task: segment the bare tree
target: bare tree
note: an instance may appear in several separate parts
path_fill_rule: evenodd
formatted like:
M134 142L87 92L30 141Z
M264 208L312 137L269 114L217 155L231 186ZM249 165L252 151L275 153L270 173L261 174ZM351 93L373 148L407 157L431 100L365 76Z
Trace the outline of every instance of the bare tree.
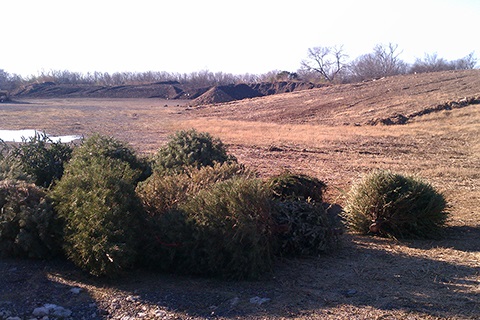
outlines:
M24 79L20 76L16 74L11 74L7 72L2 69L0 69L0 90L5 90L10 91L15 89L21 86L21 85L24 81Z
M8 82L9 78L9 74L7 72L2 69L0 69L0 90L5 89L6 89Z
M429 54L425 54L424 59L416 59L415 63L410 67L410 73L417 73L432 72L452 70L461 70L474 69L477 63L477 60L473 51L465 57L455 60L451 61L447 61L446 59L438 57L437 53Z
M332 82L346 69L347 65L346 60L348 57L344 52L343 46L336 46L332 47L320 47L308 48L308 54L307 59L302 61L301 64L302 68L306 71L313 71L319 74L323 79L327 81Z
M454 61L452 61L452 66L453 66L455 70L463 70L474 69L476 66L478 61L475 55L475 51L473 51L464 57Z
M390 43L387 45L380 44L375 46L372 53L362 55L353 62L350 68L354 80L361 81L367 79L373 79L407 73L408 65L398 57L402 53L398 51L398 45Z
M419 59L417 58L413 65L412 65L410 69L410 73L420 73L431 72L451 70L451 66L449 62L443 58L439 58L437 52L432 54L425 54L424 59Z

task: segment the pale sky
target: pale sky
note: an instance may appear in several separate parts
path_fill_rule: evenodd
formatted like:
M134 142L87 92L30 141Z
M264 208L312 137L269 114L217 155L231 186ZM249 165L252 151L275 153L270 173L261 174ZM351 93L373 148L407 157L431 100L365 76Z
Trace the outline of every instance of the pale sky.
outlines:
M399 57L410 63L428 53L437 53L439 57L451 60L463 57L473 51L480 60L480 0L248 0L131 0L2 0L0 7L0 69L25 76L36 74L43 70L67 70L77 72L124 72L162 71L186 73L203 70L240 74L248 73L259 74L274 70L297 71L309 47L343 45L351 59L371 51L376 44L396 43L403 52Z

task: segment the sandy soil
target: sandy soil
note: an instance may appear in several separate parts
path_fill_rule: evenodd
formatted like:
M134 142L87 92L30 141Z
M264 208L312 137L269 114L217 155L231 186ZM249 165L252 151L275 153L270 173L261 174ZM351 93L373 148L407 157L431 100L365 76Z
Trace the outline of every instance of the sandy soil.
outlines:
M345 202L343 194L360 175L377 167L422 176L447 196L451 214L445 239L434 241L398 241L349 234L344 235L342 248L331 255L308 259L278 261L274 272L255 282L227 282L219 280L154 274L140 270L114 282L89 277L65 261L0 260L0 320L2 310L14 310L15 315L26 318L34 308L47 303L54 303L72 309L75 319L125 319L130 318L201 319L214 317L224 319L476 319L480 313L480 220L477 206L480 200L480 104L474 104L409 118L407 125L371 126L365 124L373 118L387 118L399 113L407 116L422 110L467 97L480 97L480 71L468 71L394 77L366 83L335 86L199 108L176 105L165 107L165 101L150 99L52 99L23 101L28 103L0 104L1 129L35 128L55 135L100 133L112 135L131 144L139 153L150 154L160 147L175 130L194 127L220 137L240 161L258 170L261 176L268 176L286 169L315 176L328 183L327 201L341 205ZM254 297L269 298L262 304L250 303ZM78 295L68 291L74 286L83 289Z

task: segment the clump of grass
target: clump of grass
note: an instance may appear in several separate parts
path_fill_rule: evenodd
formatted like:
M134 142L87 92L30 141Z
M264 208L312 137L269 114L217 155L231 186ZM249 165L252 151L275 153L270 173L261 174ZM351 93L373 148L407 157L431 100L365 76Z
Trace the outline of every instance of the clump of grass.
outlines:
M154 160L154 169L161 171L183 172L188 167L194 167L199 168L203 166L212 166L216 163L232 162L236 162L236 158L231 155L228 155L224 144L220 139L212 137L209 133L196 131L194 128L190 130L184 130L176 132L170 139L166 146L160 149L157 153Z
M399 238L436 238L440 237L448 215L446 211L446 201L443 195L434 189L430 184L412 176L407 176L379 169L365 176L353 186L348 195L347 203L345 207L345 217L347 225L352 229L364 234L370 233Z

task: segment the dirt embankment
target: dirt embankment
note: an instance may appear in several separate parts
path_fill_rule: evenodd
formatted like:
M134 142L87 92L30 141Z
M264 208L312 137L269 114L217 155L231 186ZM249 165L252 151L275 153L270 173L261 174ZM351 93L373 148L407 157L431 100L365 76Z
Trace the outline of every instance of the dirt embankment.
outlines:
M179 99L188 94L188 90L184 88L177 82L164 82L141 85L102 86L98 85L68 84L57 84L53 82L43 82L45 83L31 84L13 93L12 96L23 98L151 98L174 99Z
M192 105L197 106L202 105L215 104L252 98L291 92L302 90L306 90L320 87L325 85L319 85L307 82L291 82L282 81L278 82L266 82L247 84L242 84L219 86L213 87L192 101Z
M78 84L57 84L53 82L47 82L29 85L11 94L19 98L150 98L173 99L187 99L192 100L192 105L212 104L282 93L314 88L318 86L311 83L297 82L285 82L241 84L236 84L208 87L197 87L180 83L175 81L167 81L150 84L134 85L106 86Z

